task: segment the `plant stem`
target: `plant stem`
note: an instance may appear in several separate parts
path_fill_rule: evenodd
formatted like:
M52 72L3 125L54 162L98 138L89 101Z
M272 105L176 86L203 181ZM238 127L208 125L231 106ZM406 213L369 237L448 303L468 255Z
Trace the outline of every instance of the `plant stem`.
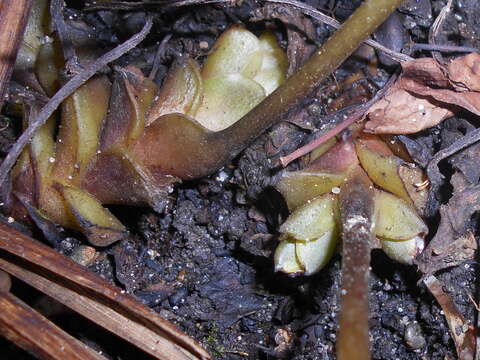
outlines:
M340 322L337 345L337 360L370 360L369 339L369 303L368 299L369 289L368 285L373 222L374 210L374 196L373 185L362 169L358 167L350 176L341 189L340 198L340 206L343 244L342 253L342 281Z

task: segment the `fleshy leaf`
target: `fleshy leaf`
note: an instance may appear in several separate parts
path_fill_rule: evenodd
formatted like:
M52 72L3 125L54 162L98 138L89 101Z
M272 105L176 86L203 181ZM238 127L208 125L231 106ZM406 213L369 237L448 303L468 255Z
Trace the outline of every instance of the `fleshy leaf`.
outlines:
M206 61L202 70L202 75L204 79L215 77L219 77L230 74L241 74L249 78L253 78L258 72L262 65L262 54L259 52L260 48L260 41L253 33L238 25L233 25L219 37L214 45L212 53L208 56Z
M50 15L49 14L49 1L45 0L38 0L34 1L29 15L22 42L16 58L14 72L14 78L23 85L31 87L37 91L42 92L42 88L35 77L34 68L40 48L45 37L49 32Z
M315 199L296 209L283 224L280 228L280 232L287 234L291 237L298 241L311 241L317 239L327 232L334 232L334 230L338 221L338 205L336 197L330 194L326 194Z
M357 155L362 166L369 176L372 181L378 186L400 197L411 204L412 202L402 179L399 175L399 167L404 164L404 161L393 155L391 151L383 141L374 136L364 136L355 140Z
M220 131L230 126L238 120L266 97L264 88L254 81L247 78L239 74L229 74L222 77L210 77L204 81L204 92L203 101L197 112L193 116L200 124L213 131Z
M89 241L94 245L99 246L107 246L125 237L127 233L125 227L105 208L101 204L98 200L86 192L74 187L63 187L62 191L65 199L77 221L77 223L83 233L87 236Z
M266 31L259 37L260 45L260 52L263 54L261 67L257 74L252 78L265 89L267 95L268 95L281 85L286 79L286 75L288 67L288 58L284 51L279 46L275 36L271 31Z
M349 141L339 141L326 152L310 163L307 169L294 172L285 172L276 187L283 195L291 211L316 197L331 191L334 188L340 186L347 177L349 172L358 164L358 160L355 151L354 145Z
M424 241L423 237L418 236L408 240L398 241L380 238L381 247L388 257L403 264L412 265L415 258L424 248Z
M279 271L291 275L298 275L303 274L303 269L299 263L297 259L296 252L296 241L288 239L284 239L284 240L280 242L276 249L274 257L275 271Z
M111 148L111 149L98 155L96 159L91 163L88 171L82 182L82 187L104 204L141 205L149 205L159 212L163 211L165 206L168 201L167 196L173 190L171 185L179 180L172 176L161 174L157 176L153 174L130 154L124 150L119 148Z
M195 114L202 101L203 95L203 81L200 74L200 69L196 61L190 58L187 58L182 61L177 62L169 72L152 105L148 113L148 117L145 125L148 126L161 116L172 113Z
M332 231L327 231L317 239L305 242L297 241L296 244L296 253L298 262L304 270L304 275L311 275L321 270L326 265L333 255L337 246L338 232L334 230Z
M125 68L117 68L110 98L109 109L116 109L108 113L102 130L100 144L100 150L105 151L114 146L127 146L135 141L143 132L145 128L145 119L146 111L153 101L156 90L156 85L151 81L143 76L142 72L138 69L133 67L127 67Z
M38 80L42 87L49 96L53 96L60 86L59 72L64 63L63 57L57 41L46 43L40 48L35 65L35 73Z
M108 109L108 102L110 91L110 81L104 76L99 76L93 78L82 86L62 104L62 125L57 140L57 148L54 160L55 164L52 175L54 179L69 182L74 181L77 176L83 172L90 160L94 155L98 148L99 136L100 130Z
M374 231L376 236L394 241L409 240L418 236L423 236L428 233L428 228L412 206L403 200L389 193L380 190L376 190L375 195L375 227Z

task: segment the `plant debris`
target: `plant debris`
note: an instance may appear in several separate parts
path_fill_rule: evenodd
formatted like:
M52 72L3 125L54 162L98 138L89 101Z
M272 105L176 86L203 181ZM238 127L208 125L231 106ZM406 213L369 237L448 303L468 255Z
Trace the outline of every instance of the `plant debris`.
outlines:
M399 78L383 98L372 106L367 113L368 120L365 125L366 131L379 134L411 134L436 125L447 118L452 117L461 107L479 116L480 112L480 54L474 53L453 60L445 67L439 65L437 61L431 58L423 58L402 63L402 73Z
M43 218L25 197L17 196L38 227L51 236L46 239L33 227L28 228L36 237L115 284L196 340L216 359L305 359L335 360L341 289L341 259L335 252L319 274L291 279L272 270L279 225L288 217L288 207L273 186L282 172L279 160L314 139L325 144L298 162L287 156L290 173L301 168L331 144L331 135L346 136L344 129L362 117L371 100L378 100L389 78L394 82L395 66L379 54L404 64L425 61L425 68L413 67L405 87L406 108L420 99L427 99L434 114L444 108L451 114L417 133L402 131L400 136L380 136L395 154L404 145L406 162L426 170L430 181L416 181L411 190L429 194L424 211L432 241L423 258L416 259L420 267L402 265L390 259L384 251L372 250L369 286L371 359L443 360L471 354L471 334L476 331L475 287L478 269L475 259L478 229L476 193L479 179L478 156L478 109L467 94L478 94L474 60L459 61L459 73L450 70L449 64L463 58L452 58L452 51L461 52L478 48L478 1L470 0L458 2L415 0L404 2L398 12L394 38L384 42L385 29L376 38L383 43L367 40L376 50L366 47L349 58L316 92L302 95L300 106L283 116L288 120L272 127L243 151L238 150L212 175L185 182L162 195L163 201L152 207L108 206L108 210L128 231L114 244L101 248L87 243L83 235ZM225 0L158 2L96 0L82 4L67 0L64 12L68 40L87 33L92 42L87 52L92 61L142 29L149 14L154 18L153 29L141 44L98 73L113 82L115 77L135 83L138 74L158 85L166 82L171 73L191 58L202 64L219 35L233 25L245 27L259 38L266 28L289 55L289 64L301 63L308 48L322 43L353 11L361 1L270 0L263 4L248 0L234 3ZM38 73L52 86L44 93L16 73L10 85L0 120L0 156L6 155L21 132L21 104L28 100L32 120L62 79L51 77L47 67ZM50 321L61 320L75 337L110 358L135 359L140 355L92 326L84 326L67 311L55 316L55 307L42 294L23 289L19 280L12 276L11 293L34 308L43 303ZM10 360L27 357L20 350L0 338L1 355ZM67 78L81 71L65 43L60 48L72 60L60 75ZM436 276L442 295L427 287L420 277ZM20 216L6 215L4 221L18 228ZM445 51L437 63L431 63L431 52ZM429 31L441 11L439 31ZM455 311L444 311L445 302L453 303ZM43 39L48 49L55 34ZM74 54L81 62L82 52L75 48ZM1 193L10 191L10 185L5 182ZM453 323L458 325L455 333L448 331ZM130 98L140 95L133 86ZM267 106L262 115L274 115ZM384 48L393 45L400 53ZM122 180L110 188L126 185Z

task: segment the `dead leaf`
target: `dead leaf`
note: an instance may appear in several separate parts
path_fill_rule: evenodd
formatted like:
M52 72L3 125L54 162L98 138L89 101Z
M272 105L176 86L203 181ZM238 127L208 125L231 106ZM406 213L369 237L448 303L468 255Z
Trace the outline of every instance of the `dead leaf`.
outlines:
M366 131L376 133L403 134L414 133L433 126L454 114L458 108L462 108L480 116L480 54L473 53L453 60L446 68L431 58L422 58L402 63L402 74L385 96L371 107L367 113L368 121L365 126Z
M458 84L460 83L464 85L468 89L474 91L480 91L480 55L476 53L473 53L457 59L451 62L448 66L449 76L450 80L451 80Z
M368 112L369 121L365 124L365 131L381 134L409 134L418 132L424 129L435 125L447 118L453 116L453 112L447 109L439 107L439 103L430 101L424 98L419 98L402 89L395 89L389 92L386 96L373 105Z
M472 326L468 325L463 316L455 304L450 295L443 291L443 284L438 279L433 276L430 276L423 281L429 290L439 303L444 313L452 335L453 340L454 340L459 360L473 360L474 356L476 343L475 338L475 332Z
M457 265L467 260L473 259L477 248L477 243L473 233L469 230L470 219L474 212L480 210L480 185L469 186L454 193L454 194L447 205L442 205L440 209L441 219L439 227L435 235L421 255L416 259L416 263L421 271L426 275L430 275L439 270Z

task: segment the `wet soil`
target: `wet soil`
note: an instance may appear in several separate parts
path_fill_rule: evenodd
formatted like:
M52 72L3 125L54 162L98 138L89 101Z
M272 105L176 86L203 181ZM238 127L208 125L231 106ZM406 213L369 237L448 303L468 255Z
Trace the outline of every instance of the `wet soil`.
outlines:
M131 237L106 249L99 249L89 268L132 294L197 340L217 359L334 359L339 295L341 258L338 254L320 273L312 277L292 278L273 272L272 252L277 244L277 227L288 213L281 196L271 188L279 172L278 160L318 134L312 127L323 129L340 120L342 113L329 111L328 100L342 94L330 92L307 99L300 115L269 130L230 164L208 178L179 185L171 196L170 206L161 215L148 208L113 208L114 213L130 228ZM399 265L375 250L372 257L371 295L371 339L374 359L456 359L456 353L443 312L423 284L415 267ZM216 37L232 23L242 22L256 32L269 23L287 45L287 35L281 21L249 21L252 14L261 7L261 3L245 1L239 8L201 5L166 11L157 10L154 30L142 46L121 59L117 64L134 64L146 72L150 70L157 44L167 32L174 34L162 58L156 81L161 81L176 55L188 53L195 57L205 55ZM104 11L83 13L81 4L70 2L68 11L71 16L78 17L92 28L97 39L108 48L131 35L141 27L145 15L144 11ZM455 9L446 21L442 39L449 44L479 46L480 8L476 0L456 1ZM436 274L465 317L473 322L477 312L469 297L476 292L477 263L471 261ZM400 12L402 28L398 30L405 46L412 42L427 42L429 27L446 1L417 0L404 5ZM113 345L112 337L89 325L81 326L77 317L61 308L55 308L49 316L58 319L79 338L101 350L111 359L138 359L149 358L127 347ZM446 123L407 138L420 149L413 158L424 165L434 153L445 146L444 142L452 127ZM308 3L333 15L341 21L361 2L313 0ZM350 59L325 85L325 90L349 76L355 68L366 66L363 60ZM85 242L81 237L69 236L61 244L58 250L70 256ZM2 359L21 359L30 357L1 339ZM378 89L396 68L380 63L377 77L368 79ZM332 30L314 21L314 38L306 42L321 43ZM448 163L442 170L447 177L440 197L445 203L451 195L448 178L454 172ZM0 135L0 151L5 152L15 133L1 130ZM450 121L467 121L477 127L478 118L464 113L462 119L455 118ZM429 220L431 234L435 233L439 219L437 214ZM28 299L21 284L16 283L13 288ZM39 294L35 303L40 307L44 301ZM0 124L15 120L2 118ZM416 57L430 55L415 52ZM478 229L475 220L471 228Z

